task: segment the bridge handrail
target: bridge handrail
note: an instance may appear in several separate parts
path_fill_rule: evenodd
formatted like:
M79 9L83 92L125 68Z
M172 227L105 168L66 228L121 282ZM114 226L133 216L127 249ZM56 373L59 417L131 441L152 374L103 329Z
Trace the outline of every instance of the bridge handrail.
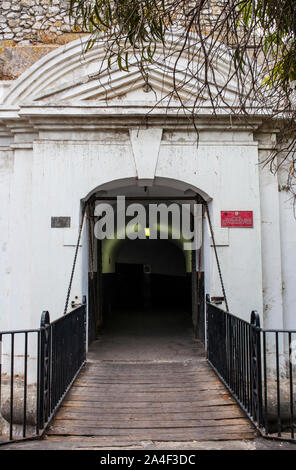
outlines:
M3 411L9 423L9 431L7 439L1 441L0 436L0 444L29 438L30 439L40 437L45 431L86 360L86 298L84 297L82 304L52 322L48 311L42 312L40 324L40 328L36 329L10 330L0 331L0 413L1 409L1 387L7 387L8 395L8 408ZM36 393L31 397L36 403L36 410L32 418L32 409L28 411L28 361L31 356L34 345L33 357L37 358L36 375ZM15 398L15 384L18 379L15 373L15 361L23 357L23 378L17 389L22 388L23 394L20 405L20 394L18 389L18 404ZM23 418L21 437L16 427L15 420L15 407L22 407L17 414L22 414ZM3 353L3 343L5 347L5 357ZM17 347L15 339L17 334L18 340ZM22 347L23 353L19 354ZM16 346L18 350L16 355Z
M274 329L265 329L260 327L260 317L256 311L251 312L250 323L218 307L207 297L206 302L207 332L207 360L235 399L263 435L268 437L285 439L296 441L295 436L296 426L295 417L296 397L295 393L296 385L296 330Z

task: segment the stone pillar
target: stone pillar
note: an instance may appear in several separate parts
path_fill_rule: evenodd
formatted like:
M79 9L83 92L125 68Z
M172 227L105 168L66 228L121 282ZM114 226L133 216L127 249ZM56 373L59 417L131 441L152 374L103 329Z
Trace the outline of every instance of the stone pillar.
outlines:
M269 133L263 134L257 136L259 144L259 168L260 190L261 220L262 254L262 272L263 294L263 324L264 328L284 328L282 293L282 274L281 251L280 220L279 205L278 180L277 175L273 175L270 171L269 166L264 166L264 162L275 143L275 135Z

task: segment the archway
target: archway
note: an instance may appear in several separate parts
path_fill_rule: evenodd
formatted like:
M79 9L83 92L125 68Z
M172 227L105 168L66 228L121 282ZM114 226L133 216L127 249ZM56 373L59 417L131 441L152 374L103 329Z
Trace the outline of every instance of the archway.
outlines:
M122 335L155 336L165 332L176 336L186 330L189 335L204 338L204 264L206 246L200 246L198 250L185 250L182 235L178 238L173 236L172 220L169 220L166 226L157 223L157 239L151 239L147 228L145 238L132 240L116 233L113 239L95 240L92 248L95 258L96 272L89 278L89 339L94 340L97 335L121 332ZM98 188L90 193L88 200L91 200L94 208L103 201L113 207L116 215L116 196L125 196L127 208L136 202L141 203L147 208L151 201L165 205L199 204L204 201L198 192L179 182L167 180L166 185L156 184L148 188L122 182ZM93 231L96 218L93 217L91 231ZM168 234L167 240L163 235L166 229ZM189 216L193 219L193 210ZM201 223L200 230L204 230Z

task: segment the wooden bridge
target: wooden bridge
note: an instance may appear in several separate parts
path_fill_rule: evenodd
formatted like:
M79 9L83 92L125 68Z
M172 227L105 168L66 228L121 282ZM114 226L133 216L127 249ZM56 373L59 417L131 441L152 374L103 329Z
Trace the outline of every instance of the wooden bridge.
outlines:
M150 363L111 363L97 362L87 363L62 405L48 433L48 440L59 440L61 445L63 440L91 437L96 444L119 447L125 440L129 445L138 444L142 441L202 441L251 439L255 437L254 428L202 357L193 362Z
M166 321L166 331L161 331L156 314L153 323L155 330L153 335L146 324L145 334L140 336L134 331L127 332L124 328L127 318L122 318L115 331L108 332L91 346L86 364L80 373L57 414L47 434L47 444L58 445L59 448L69 445L106 447L139 446L143 441L164 442L219 441L253 439L256 435L255 429L208 364L204 354L204 346L193 340L190 324L181 331Z
M50 421L43 440L16 443L18 449L74 449L83 448L120 449L141 448L147 443L157 443L163 449L178 442L181 449L189 445L193 449L203 442L229 442L253 440L257 435L257 431L210 366L205 356L204 344L194 340L190 316L184 317L184 312L153 313L129 312L110 319L111 328L106 327L104 334L91 344L85 363L63 399L54 419ZM50 351L52 375L48 383L55 384L50 393L50 399L47 403L48 414L39 415L40 430L56 410L59 393L54 393L62 379L69 377L67 364L77 367L79 363L73 363L73 351L83 360L83 351L79 347L85 309L81 308L61 320L63 327L55 322L41 331L51 328L46 338L52 338ZM42 396L46 397L46 382L41 382ZM65 335L70 326L73 330L73 335ZM68 336L74 339L68 344L65 340ZM46 349L42 360L46 361ZM46 376L46 368L40 377ZM57 342L52 341L55 334Z

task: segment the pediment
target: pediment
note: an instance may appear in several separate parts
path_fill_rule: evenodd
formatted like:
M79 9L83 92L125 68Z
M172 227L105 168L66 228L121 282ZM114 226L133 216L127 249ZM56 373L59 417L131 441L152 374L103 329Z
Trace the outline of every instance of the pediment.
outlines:
M77 40L50 53L38 61L15 82L8 91L4 99L4 103L16 105L37 101L47 103L68 103L72 101L90 101L108 102L121 101L158 102L159 100L180 101L184 103L193 103L197 96L206 106L209 99L207 88L203 86L202 67L198 65L190 64L190 72L188 75L188 58L185 53L180 58L178 65L178 70L174 70L174 56L170 59L164 58L161 46L157 52L156 61L147 71L148 85L135 64L131 64L128 72L121 71L116 64L111 71L106 70L104 63L104 53L103 42L99 43L86 53L82 52L87 42L87 37L82 40ZM221 89L225 84L226 77L229 72L229 65L226 54L216 66L216 75L221 83ZM237 90L236 84L229 82L224 90L224 98L233 104L236 98ZM178 90L177 94L172 93L176 86Z

